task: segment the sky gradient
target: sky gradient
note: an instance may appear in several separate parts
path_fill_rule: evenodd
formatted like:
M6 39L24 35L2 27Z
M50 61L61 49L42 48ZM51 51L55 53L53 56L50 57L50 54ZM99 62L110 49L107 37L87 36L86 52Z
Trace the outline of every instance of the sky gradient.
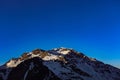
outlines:
M99 60L103 61L103 62L111 64L120 68L120 15L120 1L118 0L0 0L0 64L2 64L7 61L13 57L17 57L21 55L24 52L33 50L37 48L47 49L46 50L58 47L63 47L72 48L76 50L84 53L88 56L96 58Z

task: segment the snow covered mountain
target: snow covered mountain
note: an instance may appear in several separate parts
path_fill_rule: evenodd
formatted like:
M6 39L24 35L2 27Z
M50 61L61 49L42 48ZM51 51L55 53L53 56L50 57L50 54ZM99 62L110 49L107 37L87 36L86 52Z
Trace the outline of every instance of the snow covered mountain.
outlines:
M87 57L87 56L82 53L76 51L72 49L62 48L56 48L51 50L45 51L47 50L38 49L34 50L34 51L22 54L19 58L13 58L6 63L4 65L0 66L0 80L120 80L120 69L119 69L107 64L104 64L104 63L92 58Z

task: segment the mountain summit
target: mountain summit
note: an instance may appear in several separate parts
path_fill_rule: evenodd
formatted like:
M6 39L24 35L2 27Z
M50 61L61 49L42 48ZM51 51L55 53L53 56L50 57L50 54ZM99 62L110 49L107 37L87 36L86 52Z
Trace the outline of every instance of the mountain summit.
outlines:
M26 53L22 54L19 58L13 58L4 64L5 65L0 66L0 80L120 80L120 69L119 69L107 64L104 64L104 63L93 58L88 57L82 53L76 51L72 49L63 48L63 47L61 48L55 48L51 50L47 50L37 49L31 52Z

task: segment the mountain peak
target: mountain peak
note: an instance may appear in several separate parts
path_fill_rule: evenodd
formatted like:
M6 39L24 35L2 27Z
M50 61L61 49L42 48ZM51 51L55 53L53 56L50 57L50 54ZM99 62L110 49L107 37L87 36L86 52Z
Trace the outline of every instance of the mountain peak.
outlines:
M60 48L55 48L51 50L36 49L30 52L23 53L20 57L16 58L13 58L6 63L5 65L0 67L0 80L32 80L30 79L40 80L38 79L45 80L82 80L120 80L120 70L110 65L104 64L104 63L93 58L91 58L87 56L82 53L76 51L72 49L62 47ZM40 75L43 75L42 78L39 78L42 76L38 75L42 72L41 71L46 73ZM18 73L19 71L19 75ZM16 75L18 76L15 76Z
M60 54L61 54L65 55L70 53L71 51L71 49L66 48L62 47L61 48L53 49L56 51Z

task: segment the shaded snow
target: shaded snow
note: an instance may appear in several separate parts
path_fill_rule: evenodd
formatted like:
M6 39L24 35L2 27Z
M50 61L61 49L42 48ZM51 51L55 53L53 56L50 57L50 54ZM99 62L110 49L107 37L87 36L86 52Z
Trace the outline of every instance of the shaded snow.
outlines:
M0 73L1 77L2 75L3 80L7 80L9 74L11 70L12 69L6 69L5 75L4 73Z
M26 78L28 74L28 72L34 68L34 64L35 63L31 62L29 68L26 72L24 76L24 80L26 80Z

